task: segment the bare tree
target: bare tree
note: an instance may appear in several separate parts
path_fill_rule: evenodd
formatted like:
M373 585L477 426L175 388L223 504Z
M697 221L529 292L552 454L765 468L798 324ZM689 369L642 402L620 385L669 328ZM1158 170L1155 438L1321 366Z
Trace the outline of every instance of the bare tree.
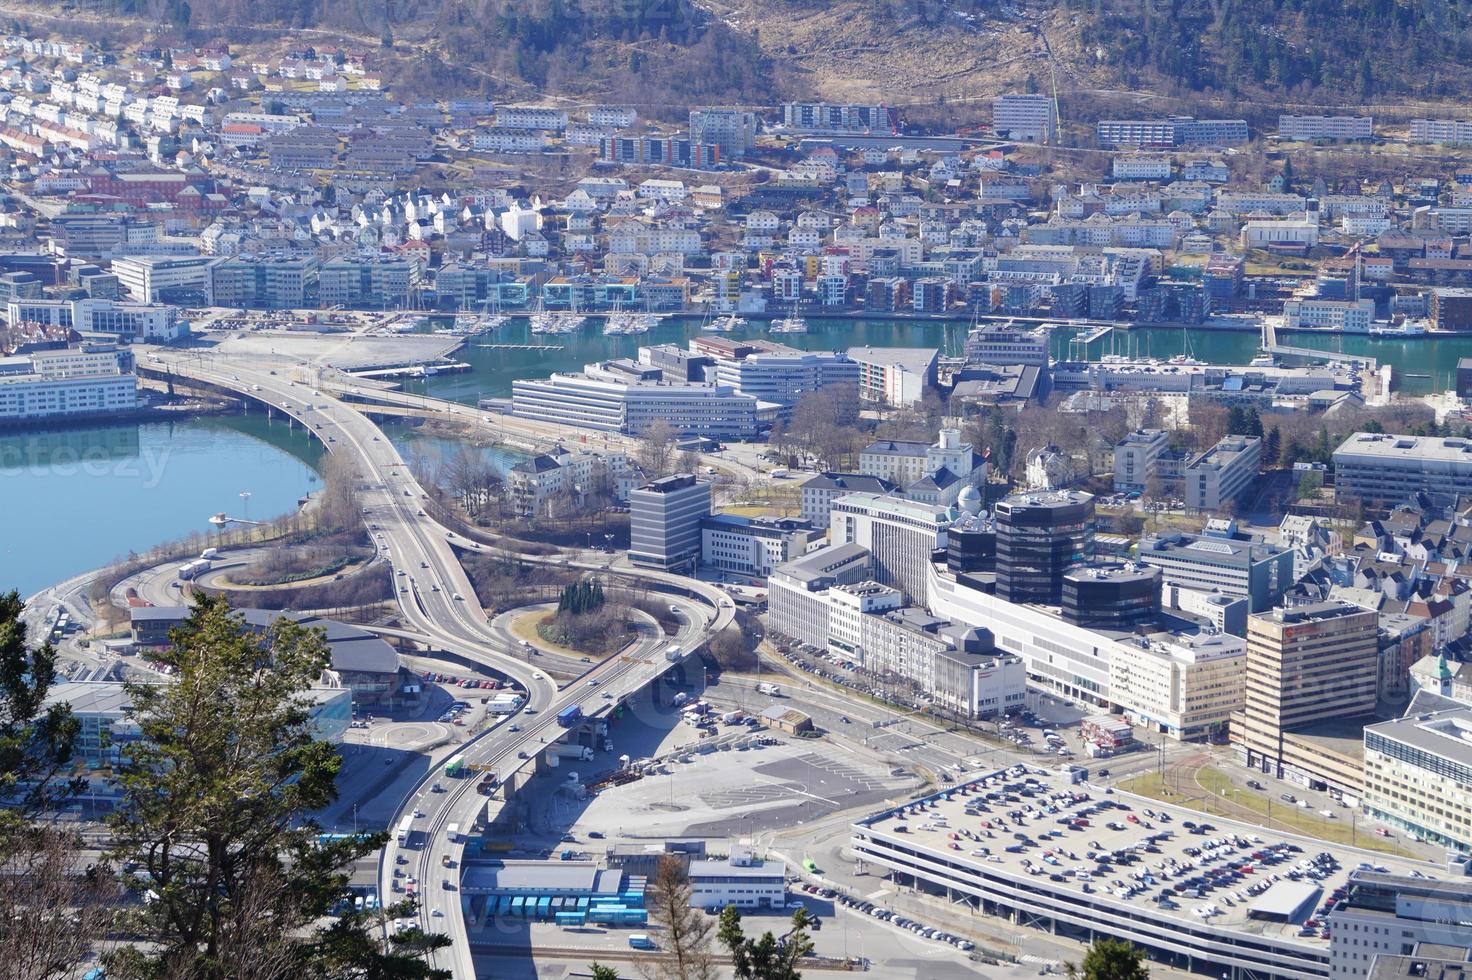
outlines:
M503 480L483 454L469 447L464 447L447 461L442 474L447 486L459 499L463 508L471 516L479 515L489 507L493 499L499 495Z
M657 479L667 475L672 471L679 434L669 422L662 419L656 421L642 432L636 454L637 461L649 479Z
M71 976L90 954L106 931L109 915L108 904L118 899L118 885L108 868L85 865L82 859L83 843L71 830L36 825L9 843L3 864L6 886L0 890L0 977L30 980Z
M641 965L641 972L651 980L713 980L719 973L710 947L716 921L691 906L692 891L686 870L678 857L668 854L662 857L646 896L651 921L664 931L666 954L647 966Z

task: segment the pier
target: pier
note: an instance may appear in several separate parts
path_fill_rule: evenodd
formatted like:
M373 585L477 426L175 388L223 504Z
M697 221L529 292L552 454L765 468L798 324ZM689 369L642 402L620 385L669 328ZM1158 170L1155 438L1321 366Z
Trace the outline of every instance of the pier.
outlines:
M1278 343L1275 318L1265 316L1262 320L1262 348L1265 353L1285 360L1332 361L1344 363L1370 371L1378 371L1378 362L1374 357L1290 346Z
M512 350L536 350L560 352L566 349L563 345L539 344L506 344L488 343L471 345L479 349L511 351Z

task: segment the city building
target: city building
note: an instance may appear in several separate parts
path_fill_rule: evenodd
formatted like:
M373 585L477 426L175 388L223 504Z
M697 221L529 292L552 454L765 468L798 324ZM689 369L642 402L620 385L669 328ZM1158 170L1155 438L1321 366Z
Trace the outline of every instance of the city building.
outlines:
M1305 602L1249 616L1247 631L1246 691L1243 711L1232 718L1231 737L1241 761L1251 768L1314 789L1361 798L1363 781L1363 746L1360 730L1376 708L1378 672L1378 614L1340 601Z
M935 393L939 352L937 348L889 348L855 347L848 350L847 357L858 366L858 390L860 399L892 407L911 407L920 404L926 396Z
M138 409L137 378L131 371L131 360L118 352L102 350L91 353L70 349L36 351L29 355L0 358L0 428L28 423L124 416Z
M1432 492L1456 495L1472 494L1472 440L1455 437L1425 437L1357 432L1347 438L1333 453L1336 494L1345 497L1355 497L1370 503L1393 505L1418 492Z
M707 379L724 388L781 407L784 417L804 396L834 385L857 386L860 367L842 352L803 351L767 342L736 344L720 338L698 338L691 342L692 353L715 353L713 368L707 371Z
M1365 727L1364 734L1364 793L1361 801L1365 813L1374 819L1433 844L1465 853L1472 853L1472 706L1458 705L1423 712L1413 703L1407 716Z
M189 321L180 316L178 307L168 304L132 303L112 299L88 297L74 300L42 299L12 299L6 308L7 322L12 325L41 324L70 328L84 334L105 334L125 342L170 343L189 335Z
M1145 120L1100 120L1096 125L1096 143L1101 149L1125 146L1146 147L1209 146L1225 147L1239 145L1248 141L1250 136L1246 121L1217 119L1199 120L1183 116Z
M1247 642L1241 637L1210 630L1194 633L1162 633L1121 638L1109 656L1109 690L1113 701L1125 706L1124 716L1136 725L1185 741L1219 737L1226 732L1233 714L1242 711L1245 694L1244 672L1247 660Z
M945 510L933 505L892 496L864 493L853 493L838 498L833 502L830 519L830 539L836 544L856 544L870 552L874 565L874 576L881 584L894 586L916 604L926 604L926 573L935 552L945 547L945 533L951 517Z
M1431 290L1428 316L1438 330L1460 332L1472 331L1472 288L1458 287L1439 287Z
M321 265L318 275L320 302L323 307L402 309L410 306L419 286L421 266L417 260L383 253L335 257Z
M1144 535L1140 540L1137 553L1139 562L1161 568L1163 586L1205 594L1216 593L1230 597L1246 599L1251 612L1260 612L1273 606L1293 582L1293 550L1235 537L1210 536L1168 532Z
M774 568L804 555L823 539L822 532L814 529L807 521L795 518L766 518L717 513L701 520L701 564L724 573L760 578L768 577Z
M1283 315L1284 327L1290 329L1306 328L1330 330L1347 333L1368 333L1375 318L1375 302L1370 299L1352 300L1297 299L1284 302Z
M218 259L206 256L160 256L141 255L114 258L110 269L117 277L120 285L132 300L142 303L172 303L203 305L207 300L209 267Z
M756 115L751 111L726 107L691 108L689 115L689 128L691 140L699 144L707 144L717 147L722 158L738 158L744 155L754 144L758 126Z
M1187 508L1192 510L1214 512L1235 504L1248 486L1259 475L1262 441L1260 437L1232 435L1225 437L1209 450L1187 461L1183 475L1184 498Z
M1074 567L1088 563L1094 554L1094 497L1081 491L1063 490L1043 493L1021 493L1011 495L998 502L994 510L997 546L997 595L1009 602L1059 606L1063 596L1064 574Z
M1074 567L1063 574L1060 608L1061 617L1071 624L1104 630L1127 631L1159 619L1161 607L1161 572L1159 568L1135 563L1093 563Z
M1169 438L1163 429L1139 429L1126 435L1116 446L1113 453L1114 463L1113 483L1115 490L1144 492L1158 475L1157 464L1159 459L1169 448Z
M690 474L680 474L655 480L632 491L630 495L630 541L629 558L632 563L668 570L692 570L700 558L702 543L702 521L711 514L711 485Z
M800 516L814 528L825 529L830 526L830 512L834 500L849 493L891 494L898 489L897 484L883 478L863 473L846 473L824 472L808 479L801 486Z
M304 309L317 307L318 261L313 257L232 256L210 267L208 287L211 305L247 308L282 309Z
M553 450L519 462L506 473L504 482L508 498L517 514L526 516L546 513L551 502L564 496L579 503L592 495L626 501L631 488L624 483L634 477L627 456L622 453L597 453L558 446Z
M1327 918L1330 935L1329 975L1336 980L1370 980L1379 958L1413 955L1435 949L1466 963L1472 942L1467 923L1472 922L1472 878L1467 877L1465 866L1453 865L1453 878L1433 878L1420 871L1413 875L1389 868L1385 871L1358 869L1351 873L1345 895ZM1443 980L1466 976L1467 969L1452 973L1423 972L1412 975Z
M862 134L885 135L895 132L898 124L897 110L878 104L838 104L803 102L795 102L782 105L783 125L792 131L820 134Z
M583 428L640 435L658 422L666 422L682 436L704 436L716 439L745 439L754 437L774 419L781 406L760 404L754 396L739 393L728 387L699 383L683 384L664 382L660 368L623 362L605 362L586 366L584 372L576 374L554 373L543 379L514 379L511 405L517 417Z
M1472 123L1464 120L1419 118L1411 120L1408 140L1412 143L1441 143L1451 145L1464 145L1472 143Z
M687 872L691 892L690 907L719 910L731 906L743 909L786 909L786 866L781 862L755 859L749 846L735 845L725 860L691 859Z
M1048 335L1042 330L1027 330L1000 324L989 324L970 331L966 339L965 356L968 363L982 363L1002 366L1018 364L1046 367L1049 359Z
M768 580L769 628L775 633L814 647L826 646L830 632L830 606L826 593L834 586L859 583L870 578L872 564L868 549L852 543L830 545L776 568Z
M997 136L1025 142L1050 143L1054 141L1058 124L1056 101L1050 95L1009 93L994 97L992 105L993 113L992 130Z

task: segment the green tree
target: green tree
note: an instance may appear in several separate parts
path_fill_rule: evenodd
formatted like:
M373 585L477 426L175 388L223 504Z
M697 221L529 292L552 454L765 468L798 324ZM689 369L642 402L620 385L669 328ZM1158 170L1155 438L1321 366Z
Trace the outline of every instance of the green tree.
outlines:
M1316 471L1307 471L1301 476L1297 488L1297 496L1299 500L1305 500L1315 498L1323 485L1322 475Z
M128 719L138 730L121 771L122 798L110 821L114 857L137 867L124 880L155 897L130 914L126 929L141 940L108 956L108 976L149 980L186 976L196 980L236 978L449 978L424 963L424 952L448 944L447 938L407 929L386 946L374 933L376 915L350 912L329 921L328 912L351 898L345 867L383 846L386 834L365 834L325 843L311 814L334 803L341 758L332 744L317 738L306 693L330 661L323 635L284 618L263 632L252 631L222 598L201 598L159 659L175 673L171 684L127 683ZM384 910L387 918L413 914L411 903Z
M11 832L42 811L53 809L84 786L84 781L67 777L79 726L66 703L45 704L56 677L56 652L49 642L33 648L28 645L27 628L21 617L25 607L16 591L0 595L0 798L7 800L7 807L0 810L0 847L7 832Z
M717 937L719 942L730 951L737 980L801 980L801 973L797 967L804 957L811 953L813 945L808 929L808 914L805 909L799 909L793 914L791 930L779 938L769 930L757 939L747 938L742 927L740 914L734 906L728 906L721 914Z
M590 966L591 980L620 980L620 975L617 969L594 961Z
M1273 466L1278 462L1281 451L1281 433L1279 428L1275 427L1266 431L1263 442L1262 455L1263 463L1268 466Z
M1109 938L1098 938L1089 948L1081 964L1066 963L1066 975L1077 980L1148 980L1149 974L1143 950L1126 941Z

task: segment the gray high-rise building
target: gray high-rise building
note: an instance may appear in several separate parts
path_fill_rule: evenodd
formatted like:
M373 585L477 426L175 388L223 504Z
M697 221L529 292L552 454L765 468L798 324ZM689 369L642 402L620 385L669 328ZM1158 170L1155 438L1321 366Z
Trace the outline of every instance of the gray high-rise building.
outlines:
M631 539L629 557L633 563L669 570L692 568L698 561L702 544L701 521L711 512L711 485L690 474L678 474L653 481L632 491L630 495L630 519Z
M1010 602L1058 606L1061 602L1065 572L1094 558L1094 496L1080 491L1065 490L1014 494L997 503L995 510L997 587L998 595Z

